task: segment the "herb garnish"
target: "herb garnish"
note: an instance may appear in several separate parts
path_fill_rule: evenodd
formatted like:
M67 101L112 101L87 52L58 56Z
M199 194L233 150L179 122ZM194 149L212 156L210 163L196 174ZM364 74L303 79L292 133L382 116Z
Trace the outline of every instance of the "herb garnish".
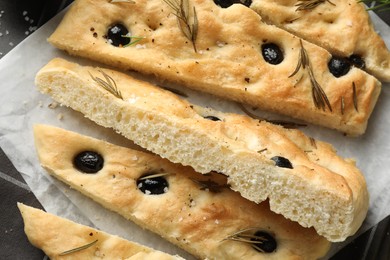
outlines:
M315 106L320 109L324 110L327 106L331 112L332 108L326 94L315 78L308 54L305 48L304 48L302 40L300 39L301 50L300 50L298 63L295 70L294 71L288 78L292 77L297 74L297 73L301 68L305 69L307 68L308 73L312 87L312 96Z
M127 44L121 47L128 47L135 44L136 43L146 38L144 37L135 36L121 35L121 37L125 38L129 38L130 40L131 41ZM134 41L131 40L135 39L134 40Z
M119 98L123 100L122 94L121 94L120 90L118 90L116 83L113 78L108 75L108 74L101 70L98 71L101 72L105 79L105 80L102 79L97 77L91 76L93 75L89 72L90 75L93 80L106 90L118 98Z
M265 237L259 236L253 234L253 230L259 230L259 228L248 228L239 231L233 234L222 240L222 241L226 240L230 240L247 243L251 245L252 247L261 252L265 251L257 245L259 245L263 244L268 239Z
M68 250L63 252L58 255L61 256L62 256L70 254L76 252L86 249L90 247L96 243L98 242L97 238L94 242L93 240L92 242L82 246Z
M147 175L140 178L138 179L141 180L150 179L159 177L168 175L168 173L157 173L155 174Z
M249 116L260 121L265 121L274 124L279 125L285 128L290 129L295 129L299 127L305 126L307 125L303 124L287 121L281 120L270 120L260 117L257 115L253 113L252 113L247 109L246 109L244 105L240 103L237 103L241 110Z
M218 193L222 191L223 188L229 188L231 187L227 184L218 184L218 183L213 181L210 179L209 179L206 181L202 181L194 179L191 178L191 180L201 186L200 190L207 190L214 193Z
M365 3L368 6L372 6L368 8L365 10L369 11L378 10L382 11L389 10L390 8L390 0L362 0L357 2L361 3Z
M171 7L175 12L174 14L177 18L179 27L182 32L187 39L191 41L195 52L197 52L196 45L197 44L195 44L198 32L198 20L196 10L194 6L193 9L193 14L192 23L190 20L190 13L189 4L188 0L162 0Z
M313 9L321 4L325 3L326 2L330 3L330 4L335 6L335 4L328 0L298 0L296 5L294 6L298 6L297 7L296 11L310 10Z
M356 87L354 82L352 82L352 86L353 98L353 102L355 110L358 112L358 108L357 95Z

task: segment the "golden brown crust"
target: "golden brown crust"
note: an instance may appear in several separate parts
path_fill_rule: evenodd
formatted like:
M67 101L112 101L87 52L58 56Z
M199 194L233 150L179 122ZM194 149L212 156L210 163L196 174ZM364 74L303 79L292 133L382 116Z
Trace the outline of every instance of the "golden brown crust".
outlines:
M177 20L170 7L161 0L138 0L133 4L125 3L115 4L105 0L78 0L73 5L57 29L49 38L49 42L73 55L81 56L125 69L131 69L146 74L153 74L164 80L180 83L194 89L255 106L267 110L283 114L342 131L352 135L358 135L364 133L370 116L380 91L381 85L379 81L357 68L353 68L344 76L337 78L330 73L327 65L331 55L324 49L303 40L303 45L307 52L312 65L314 78L322 88L329 101L332 111L324 104L324 109L317 108L312 96L312 85L307 67L290 78L298 64L301 47L299 38L279 28L263 23L259 15L242 5L234 5L226 9L219 8L212 0L201 0L189 1L195 6L199 23L198 35L196 40L197 54L188 39L182 33L178 26ZM136 44L125 48L120 48L110 45L105 37L108 27L117 22L125 24L134 36L145 38ZM278 44L284 52L284 59L279 65L271 65L264 60L261 53L261 47L264 42ZM358 110L354 109L353 83L356 87Z
M24 223L24 230L30 242L35 246L43 250L50 259L81 259L85 260L90 259L117 259L138 260L145 259L178 260L183 258L177 256L173 256L135 243L90 227L82 225L40 210L18 203L18 207L22 215ZM62 256L61 253L93 243L93 244L85 249Z
M368 206L368 197L366 184L364 178L353 162L339 157L332 146L308 137L298 130L287 129L264 122L260 122L249 117L209 110L191 104L168 91L160 89L150 84L115 71L82 66L59 59L54 59L37 74L36 83L41 92L51 95L55 100L80 112L97 123L106 127L111 127L139 145L172 161L193 167L197 171L203 173L214 171L226 174L233 190L239 191L242 196L258 203L269 198L272 210L298 222L305 227L314 227L318 233L333 241L340 241L356 232L366 215ZM122 95L123 100L114 96L92 80L91 76L104 78L101 71L112 77ZM293 164L293 169L277 167L271 159L274 156L281 156L288 159ZM203 118L210 115L219 117L222 121L213 121Z
M239 194L222 187L219 193L203 190L199 184L194 181L212 181L222 184L226 183L226 178L218 173L207 176L197 173L189 168L173 164L157 156L117 146L58 128L40 125L34 127L35 141L40 161L43 167L52 175L106 207L135 222L142 227L149 229L200 258L221 259L316 259L324 255L329 247L329 243L312 229L305 228L270 211L267 203L256 204L244 199ZM252 227L273 234L278 244L276 252L266 254L257 252L249 244L223 239L240 230ZM75 155L81 151L92 150L101 154L104 159L104 167L97 174L84 174L74 168L72 162ZM149 173L168 173L164 176L169 185L166 193L158 195L146 195L137 188L137 180Z
M303 11L297 11L297 4L301 1L291 0L253 0L250 8L260 14L267 23L271 23L311 42L323 47L335 55L345 57L349 57L354 54L362 57L366 65L365 69L378 78L383 81L390 82L390 53L383 40L374 29L367 11L365 5L361 2L353 0L331 1L323 1L323 3L312 9Z

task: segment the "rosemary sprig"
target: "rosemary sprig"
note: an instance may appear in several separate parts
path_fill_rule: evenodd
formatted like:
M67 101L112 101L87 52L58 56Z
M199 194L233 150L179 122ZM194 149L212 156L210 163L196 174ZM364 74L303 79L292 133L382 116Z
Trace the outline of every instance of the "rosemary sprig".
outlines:
M250 244L250 245L256 249L261 252L265 251L257 245L259 245L263 244L268 239L265 237L258 236L253 234L253 230L257 231L258 230L260 229L256 228L248 228L239 231L229 236L222 240L223 241L227 240L231 240Z
M147 175L143 177L139 178L139 180L142 180L155 178L168 175L168 173L157 173L155 174Z
M95 77L89 72L91 78L102 87L109 92L118 98L122 99L123 100L122 94L121 94L120 90L118 90L116 83L113 78L108 75L108 74L101 70L98 71L101 72L104 77L104 79L103 79L96 77Z
M302 40L300 40L301 50L300 50L298 62L296 67L294 71L288 78L292 77L297 74L300 69L302 68L307 70L310 80L312 87L312 97L316 108L324 110L327 106L331 112L332 108L330 103L326 94L315 78L313 71L308 54L305 48L304 48Z
M144 37L135 36L121 35L121 37L125 38L129 38L130 40L131 41L127 44L122 47L128 47L135 44L136 43L146 38ZM136 39L133 41L131 40Z
M313 9L321 4L325 3L326 2L330 3L330 4L335 6L335 4L328 0L298 0L296 5L294 6L297 6L296 12L297 11L311 10Z
M240 103L237 103L237 104L244 113L251 117L260 121L265 121L274 124L279 125L285 128L290 129L295 129L299 127L306 126L305 124L302 124L294 122L281 120L270 120L260 117L257 115L251 112L247 109L246 109L244 105Z
M98 242L97 238L94 242L93 240L92 242L82 246L68 250L65 251L59 254L59 256L62 256L70 254L76 252L86 249L90 247L96 243Z
M385 11L390 9L390 0L360 0L359 3L364 3L368 6L370 6L365 10L370 11L377 10L381 11Z
M197 13L195 7L193 7L193 13L192 22L190 19L189 3L188 0L162 0L167 4L173 9L175 13L174 14L177 18L179 26L179 27L181 31L187 39L191 41L195 52L197 52L196 44L196 40L198 32L198 22Z
M214 193L218 193L222 191L223 188L229 188L231 187L227 184L218 184L218 183L213 181L210 179L209 179L206 181L202 181L194 179L191 178L192 181L201 186L200 190L207 190Z

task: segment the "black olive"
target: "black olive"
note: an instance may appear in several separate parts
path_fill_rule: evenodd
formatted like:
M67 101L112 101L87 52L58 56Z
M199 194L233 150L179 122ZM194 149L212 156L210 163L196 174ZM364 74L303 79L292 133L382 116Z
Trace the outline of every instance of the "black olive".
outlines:
M96 152L90 151L83 151L75 156L73 160L73 164L75 168L82 172L87 173L96 173L102 169L104 164L104 160L102 156Z
M336 77L340 77L347 74L349 71L351 67L351 64L349 60L345 58L341 57L332 57L328 64L329 71Z
M214 3L218 5L223 8L225 8L229 7L234 4L239 3L244 5L248 7L252 4L252 0L214 0Z
M293 169L293 167L291 163L287 158L280 156L275 156L270 159L273 160L275 162L276 166L284 168L288 168Z
M169 185L167 181L163 176L153 177L147 178L147 175L137 180L137 186L139 190L148 195L157 195L165 193L168 191L168 187Z
M131 38L129 37L123 37L129 33L128 29L122 24L118 24L120 23L116 24L115 24L109 28L107 34L107 38L110 43L115 46L123 46L128 44L131 42Z
M270 253L275 251L277 247L277 243L273 236L266 232L262 231L258 231L253 235L259 238L251 238L251 241L257 242L259 243L253 243L252 247L258 251L261 252L266 253Z
M363 59L358 55L354 54L349 57L349 61L356 67L362 69L366 68L365 67L365 63Z
M263 57L267 62L274 65L278 64L282 62L284 58L283 53L279 47L279 46L273 43L265 43L267 44L263 44L261 48Z
M215 116L205 116L204 118L209 120L216 121L221 121L221 119Z

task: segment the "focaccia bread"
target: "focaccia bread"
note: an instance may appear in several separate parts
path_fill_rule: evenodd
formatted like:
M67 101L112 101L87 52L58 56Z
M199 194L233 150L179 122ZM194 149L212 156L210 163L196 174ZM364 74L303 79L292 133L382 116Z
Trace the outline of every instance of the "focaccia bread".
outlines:
M171 242L181 247L200 259L317 259L324 255L329 248L330 243L316 233L314 229L303 228L298 224L270 211L267 203L256 204L245 199L226 187L226 178L222 175L215 173L206 176L195 172L190 168L174 164L157 156L126 148L50 126L40 125L34 127L35 143L41 164L49 173L107 208L116 212L139 225L156 233ZM235 238L243 239L245 235L254 236L252 243L232 240ZM258 251L252 247L257 238ZM252 237L246 237L250 242Z
M362 2L355 0L326 1L294 0L252 0L250 6L250 8L259 13L264 21L273 24L326 49L336 56L343 59L347 63L349 62L367 71L382 81L390 82L390 53L385 43L375 30L373 26L365 6Z
M332 146L304 135L300 130L288 129L262 121L252 119L247 116L219 112L193 105L170 92L116 71L91 67L85 67L56 58L39 71L36 78L36 83L40 91L49 95L58 102L84 114L88 118L103 126L112 128L142 147L174 162L193 167L197 172L206 173L213 171L225 174L232 189L239 192L244 197L255 202L260 202L269 199L271 210L300 223L303 227L314 227L318 233L331 241L341 241L357 231L365 217L368 206L368 194L365 180L353 161L339 157Z
M241 4L222 9L211 0L189 0L188 23L190 30L182 23L178 23L174 10L163 0L137 0L130 3L112 3L108 0L76 0L56 30L49 38L49 42L73 55L81 56L127 70L131 69L145 74L155 74L159 79L178 83L194 89L254 106L261 109L286 115L355 135L364 133L371 113L374 107L381 89L381 82L356 67L333 71L334 75L329 71L328 64L332 57L330 53L324 49L301 39L277 27L264 23L258 14ZM193 7L197 18L195 23Z
M79 224L32 207L19 203L17 204L23 218L25 232L30 242L35 246L43 250L51 260L62 259L113 259L136 260L147 260L151 259L160 260L185 260L178 256L173 256L138 244L87 226ZM69 252L75 248L74 252Z

